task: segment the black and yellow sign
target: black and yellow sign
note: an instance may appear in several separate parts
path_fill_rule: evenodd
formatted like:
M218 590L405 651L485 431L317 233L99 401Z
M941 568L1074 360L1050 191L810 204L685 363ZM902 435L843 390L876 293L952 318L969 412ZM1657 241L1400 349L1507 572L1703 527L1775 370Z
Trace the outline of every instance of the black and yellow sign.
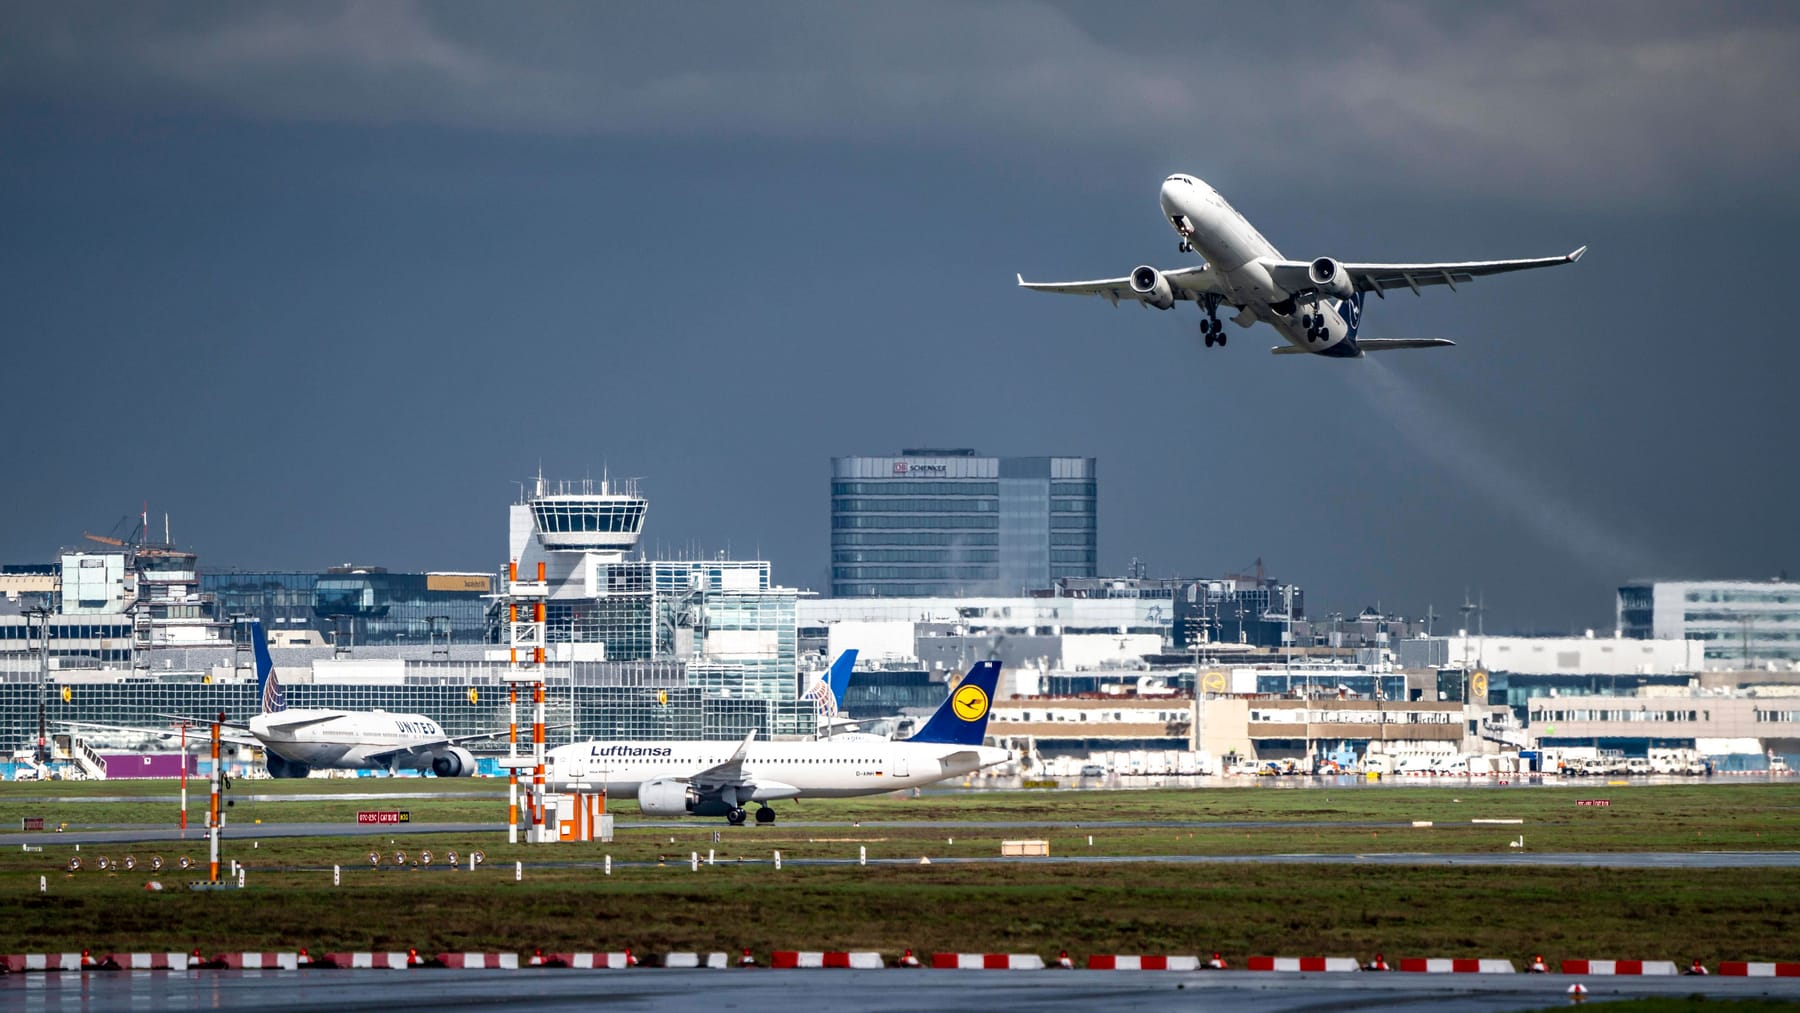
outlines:
M1224 692L1226 688L1226 678L1224 673L1219 671L1207 671L1202 679L1202 689L1207 692Z
M952 698L953 711L959 719L969 722L978 720L986 715L990 702L987 694L978 686L968 685L958 688Z

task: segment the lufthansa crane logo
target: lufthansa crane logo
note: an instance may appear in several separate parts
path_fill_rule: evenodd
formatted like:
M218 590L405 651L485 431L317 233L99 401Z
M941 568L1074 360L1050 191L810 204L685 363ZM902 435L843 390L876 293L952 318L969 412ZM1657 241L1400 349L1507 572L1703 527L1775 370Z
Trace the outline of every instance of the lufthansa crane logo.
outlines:
M1484 672L1476 672L1471 679L1471 697L1484 703L1488 692L1488 675Z
M989 706L989 696L978 686L968 685L958 689L951 700L954 712L961 720L972 722L980 719L987 713Z

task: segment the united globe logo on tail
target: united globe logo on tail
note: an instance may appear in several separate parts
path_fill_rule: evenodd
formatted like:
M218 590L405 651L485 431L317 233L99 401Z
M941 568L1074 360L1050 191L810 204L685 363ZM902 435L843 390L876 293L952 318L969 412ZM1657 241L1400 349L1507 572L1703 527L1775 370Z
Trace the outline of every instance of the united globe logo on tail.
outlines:
M261 713L275 713L285 710L285 693L274 670L264 630L261 621L250 623L250 635L255 661L257 677L261 686Z
M838 716L858 653L857 648L843 650L827 672L815 680L802 695L802 699L814 700L822 719L828 719Z

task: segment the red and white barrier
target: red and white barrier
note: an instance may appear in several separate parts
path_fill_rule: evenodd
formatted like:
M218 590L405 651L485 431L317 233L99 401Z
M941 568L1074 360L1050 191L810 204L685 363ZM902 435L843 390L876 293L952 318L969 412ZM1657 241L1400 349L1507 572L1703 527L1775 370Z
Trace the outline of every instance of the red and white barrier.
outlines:
M828 952L814 951L774 951L771 956L771 968L834 968L877 969L885 967L885 962L878 952L870 951Z
M118 964L121 969L132 970L153 970L186 969L188 962L187 954L179 952L136 952L110 954L108 959Z
M1199 959L1195 956L1135 955L1090 955L1087 962L1087 968L1096 970L1189 971L1199 970Z
M232 952L220 954L213 959L213 963L231 969L241 969L245 970L266 969L296 970L298 966L297 953Z
M1725 976L1770 977L1800 977L1800 963L1780 962L1751 962L1723 961L1718 966L1717 974Z
M50 954L27 954L11 955L6 958L9 966L14 971L78 971L83 969L80 953L52 953Z
M1402 958L1399 968L1403 972L1428 973L1516 973L1516 968L1510 960L1465 958Z
M359 952L327 954L327 960L339 967L358 969L405 969L409 967L409 953L404 952Z
M1678 972L1674 961L1606 960L1564 960L1561 964L1561 973L1599 976L1614 975L1676 975Z
M1046 967L1042 957L1036 954L933 953L930 966L934 968L967 969L1040 970Z
M1274 957L1254 956L1247 959L1246 966L1248 970L1257 971L1347 972L1361 970L1360 964L1353 958L1313 957Z
M629 950L614 952L562 953L549 955L551 961L560 961L560 965L578 969L621 969L635 966L638 962Z
M435 959L446 968L472 969L517 969L520 965L517 953L439 953Z

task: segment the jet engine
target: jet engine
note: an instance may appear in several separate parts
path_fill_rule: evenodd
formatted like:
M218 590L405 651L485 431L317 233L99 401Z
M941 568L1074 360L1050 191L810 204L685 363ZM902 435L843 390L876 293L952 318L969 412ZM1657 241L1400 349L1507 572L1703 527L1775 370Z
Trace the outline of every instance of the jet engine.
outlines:
M683 816L688 815L711 816L725 815L731 809L719 798L706 799L688 783L673 778L658 778L644 782L638 789L639 810L646 815L665 816Z
M464 777L471 776L476 772L477 764L473 754L461 747L451 746L438 752L431 761L431 769L438 777Z
M1341 263L1330 257L1321 257L1312 262L1309 268L1309 279L1322 293L1342 299L1347 299L1354 295L1354 285L1348 273Z
M640 810L646 815L669 816L684 816L693 813L698 803L698 794L687 783L672 779L662 778L644 782L638 789L638 801Z
M1159 309L1167 310L1172 308L1175 301L1171 286L1165 276L1155 268L1146 265L1137 267L1132 273L1130 279L1133 290L1139 294L1144 302Z
M305 763L288 760L272 751L265 750L267 768L272 778L281 779L306 777L311 770Z

